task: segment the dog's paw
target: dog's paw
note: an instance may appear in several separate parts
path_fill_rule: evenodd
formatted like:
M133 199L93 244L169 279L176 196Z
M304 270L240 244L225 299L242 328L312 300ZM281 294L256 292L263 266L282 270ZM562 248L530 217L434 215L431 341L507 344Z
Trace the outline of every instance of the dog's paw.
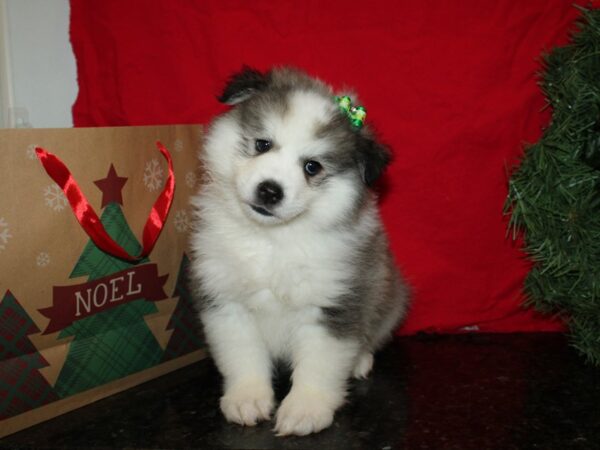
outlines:
M353 370L353 377L357 379L366 379L371 371L373 366L374 359L373 354L368 352L365 352L360 354L358 358L355 366Z
M228 389L220 400L220 407L226 419L231 422L246 426L254 426L260 421L265 420L269 420L274 404L274 394L271 386L265 383L256 381L237 384Z
M278 436L295 435L301 436L318 432L332 425L335 409L326 399L327 394L312 390L297 389L291 391L289 395L283 400L277 412L275 431Z

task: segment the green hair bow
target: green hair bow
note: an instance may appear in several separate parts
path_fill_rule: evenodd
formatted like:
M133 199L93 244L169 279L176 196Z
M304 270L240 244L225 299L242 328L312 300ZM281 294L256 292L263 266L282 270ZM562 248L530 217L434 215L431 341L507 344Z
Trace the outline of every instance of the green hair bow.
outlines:
M366 118L366 109L362 106L358 105L353 107L351 99L349 96L337 96L333 98L337 102L340 109L342 111L346 114L352 126L358 130L362 128L363 125Z

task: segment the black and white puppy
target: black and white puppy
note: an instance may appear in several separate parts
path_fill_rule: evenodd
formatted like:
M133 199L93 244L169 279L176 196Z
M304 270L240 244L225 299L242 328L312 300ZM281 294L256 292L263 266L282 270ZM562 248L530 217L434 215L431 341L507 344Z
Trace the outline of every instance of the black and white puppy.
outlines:
M373 352L385 342L406 312L408 292L396 269L378 213L376 199L369 187L380 175L390 159L387 149L377 142L367 126L356 128L336 102L331 87L296 70L288 68L275 69L265 74L246 68L231 78L219 100L234 107L216 119L209 128L201 158L207 177L193 203L197 214L192 238L192 280L199 294L200 314L211 353L225 381L221 409L227 420L249 426L270 418L275 405L271 377L275 360L287 361L292 369L292 388L277 409L275 431L280 435L305 435L331 426L335 412L344 401L349 377L366 377L373 366Z

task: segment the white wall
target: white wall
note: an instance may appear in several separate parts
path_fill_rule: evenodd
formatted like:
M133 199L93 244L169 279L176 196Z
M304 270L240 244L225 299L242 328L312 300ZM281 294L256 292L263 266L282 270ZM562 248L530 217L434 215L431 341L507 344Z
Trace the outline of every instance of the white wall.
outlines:
M0 44L0 104L2 111L0 115L0 126L23 126L23 113L28 113L28 122L35 128L72 126L71 108L77 94L76 67L69 39L69 0L0 0Z

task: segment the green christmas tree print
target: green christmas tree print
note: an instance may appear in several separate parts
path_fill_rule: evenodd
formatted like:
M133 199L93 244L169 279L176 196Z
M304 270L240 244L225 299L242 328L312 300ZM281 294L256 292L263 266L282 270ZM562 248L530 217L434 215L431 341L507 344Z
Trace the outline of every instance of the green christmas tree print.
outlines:
M199 322L198 315L194 307L192 296L189 289L189 281L188 277L189 263L188 257L184 254L181 262L178 276L174 292L172 297L179 297L176 308L168 324L167 329L173 331L166 349L165 348L164 360L168 360L176 358L200 349L204 347L204 341L201 335L201 329Z
M55 390L62 397L69 396L123 377L153 366L162 360L163 350L144 320L144 316L159 311L154 303L141 298L98 313L74 322L61 331L57 338L61 339L73 336L66 361L55 384ZM117 177L112 165L108 177L95 183L103 190L103 208L106 204L100 220L111 238L131 254L139 254L141 247L128 225L119 204L122 204L120 191L127 178ZM71 274L71 278L87 275L89 282L137 265L148 263L148 258L135 265L112 256L99 249L93 242L89 241Z
M39 369L48 366L47 361L40 355L28 336L39 333L39 329L11 292L7 290L0 304L0 420L20 414L29 410L57 400L58 396L43 376L39 373Z

